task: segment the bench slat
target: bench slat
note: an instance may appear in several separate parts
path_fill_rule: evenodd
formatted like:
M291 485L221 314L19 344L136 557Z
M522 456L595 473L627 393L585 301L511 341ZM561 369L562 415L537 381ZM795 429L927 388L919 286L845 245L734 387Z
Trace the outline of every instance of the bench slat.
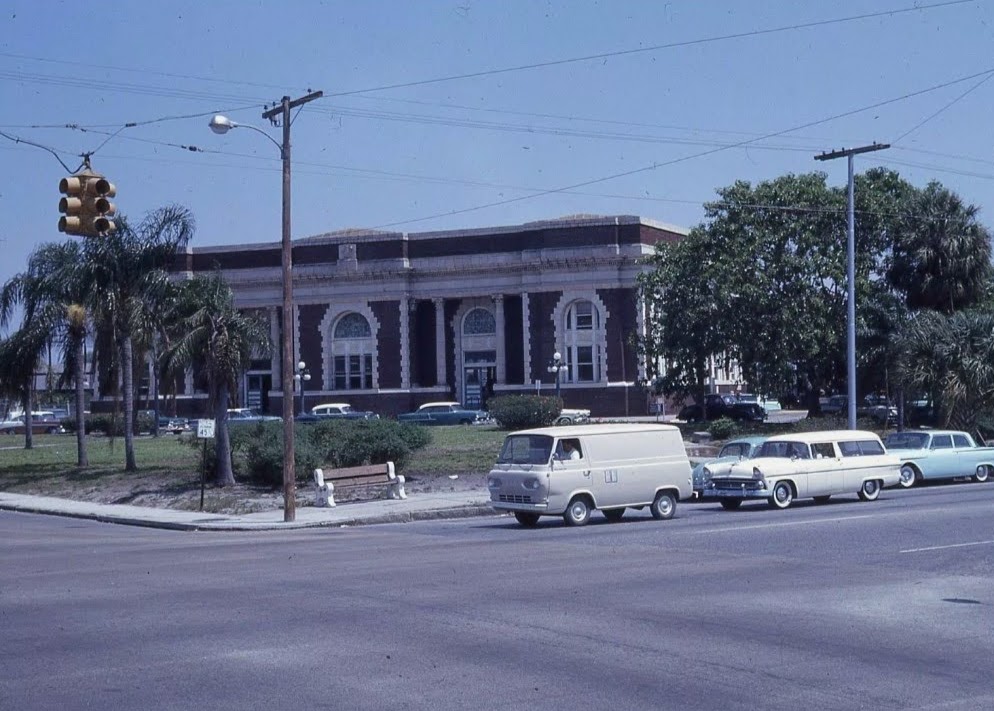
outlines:
M325 480L337 481L343 479L361 477L373 477L380 475L384 477L388 477L389 468L389 464L366 465L365 466L335 469L327 469L323 470Z
M335 489L337 489L360 486L371 486L388 484L394 481L390 479L385 475L379 477L359 477L336 479L334 481Z

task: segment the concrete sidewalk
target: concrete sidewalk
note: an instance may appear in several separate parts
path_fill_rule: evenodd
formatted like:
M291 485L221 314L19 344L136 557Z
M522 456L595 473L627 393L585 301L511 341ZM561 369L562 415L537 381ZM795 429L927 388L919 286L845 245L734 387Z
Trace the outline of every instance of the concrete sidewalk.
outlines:
M229 515L125 505L91 503L58 498L16 494L0 492L0 510L5 510L80 518L120 524L192 531L235 531L286 530L327 526L331 527L490 515L498 515L488 504L488 492L469 492L414 494L403 500L382 499L371 501L340 504L333 508L320 508L312 506L297 506L295 522L285 523L282 509L241 515Z

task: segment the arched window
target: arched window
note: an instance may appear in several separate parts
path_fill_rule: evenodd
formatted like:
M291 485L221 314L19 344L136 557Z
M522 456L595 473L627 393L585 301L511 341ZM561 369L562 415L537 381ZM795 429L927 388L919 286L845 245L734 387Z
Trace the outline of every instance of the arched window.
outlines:
M375 341L368 321L363 315L356 312L349 312L337 319L332 330L331 382L335 390L373 389L374 383Z
M371 336L371 330L368 322L365 317L358 313L352 312L341 317L335 325L334 334L334 339L367 338Z
M487 335L496 333L496 321L494 316L489 310L482 308L475 308L468 312L465 317L463 323L463 335Z
M564 379L567 382L580 383L597 382L601 380L602 358L601 344L603 340L601 316L595 304L587 300L580 300L571 304L566 311L564 329L565 360L568 366L567 373Z

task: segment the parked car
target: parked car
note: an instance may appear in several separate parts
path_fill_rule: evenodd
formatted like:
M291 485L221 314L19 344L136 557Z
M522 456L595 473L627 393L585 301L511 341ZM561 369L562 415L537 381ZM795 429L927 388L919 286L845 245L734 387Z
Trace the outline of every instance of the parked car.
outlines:
M856 414L858 418L869 418L875 421L879 426L896 426L898 414L897 409L886 397L870 395L865 398L861 404L857 404ZM848 397L844 395L834 395L821 404L822 415L845 417L848 412Z
M179 434L190 431L190 425L188 420L184 418L170 418L169 417L164 427L161 423L161 417L160 420L160 429L175 434Z
M713 476L705 488L705 498L717 499L725 510L737 509L744 500L763 499L773 508L786 509L798 498L813 498L816 503L824 503L836 494L857 494L861 501L875 501L884 487L896 485L900 479L900 459L886 451L879 437L874 432L854 430L839 430L780 435L766 440L754 458L734 463L727 474Z
M257 411L250 408L234 408L227 410L229 423L247 423L267 421L282 421L282 417L261 414Z
M351 405L346 403L328 403L315 406L311 408L311 414L322 418L331 419L379 419L379 415L371 411L362 411L353 409Z
M577 409L563 408L555 420L555 424L560 425L567 425L587 423L590 417L590 409Z
M726 442L719 451L716 457L701 463L693 468L693 487L695 498L702 498L705 486L711 480L713 476L727 474L734 463L754 457L767 438L765 437L752 436L739 438Z
M31 426L33 434L60 434L65 432L60 419L56 418L52 412L48 411L33 412ZM0 423L0 434L17 435L23 435L26 431L25 418L23 414L9 420Z
M315 424L327 420L329 418L311 413L302 413L295 415L294 422L305 424Z
M465 409L457 402L432 402L421 405L415 412L399 414L397 419L402 422L407 422L425 425L439 425L472 424L488 421L489 417L486 412L479 410L471 410Z
M978 482L988 481L994 474L994 447L978 446L967 432L947 430L909 431L890 433L884 441L887 450L900 458L900 485L907 489L924 480L949 479L972 476Z
M724 417L739 421L762 422L767 418L767 411L758 402L740 402L733 395L709 394L705 396L706 414L706 419L710 421ZM700 404L691 404L683 407L678 414L678 419L691 423L705 421L705 408Z

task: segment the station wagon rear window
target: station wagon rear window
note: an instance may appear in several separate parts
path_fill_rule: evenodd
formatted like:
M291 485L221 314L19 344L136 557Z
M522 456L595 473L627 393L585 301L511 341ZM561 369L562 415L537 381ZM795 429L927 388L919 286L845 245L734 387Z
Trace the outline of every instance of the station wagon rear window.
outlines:
M860 440L858 441L842 441L838 443L843 457L868 456L885 454L885 451L881 443L875 440Z
M533 464L545 464L549 462L552 450L553 438L547 435L514 435L507 436L496 463Z

